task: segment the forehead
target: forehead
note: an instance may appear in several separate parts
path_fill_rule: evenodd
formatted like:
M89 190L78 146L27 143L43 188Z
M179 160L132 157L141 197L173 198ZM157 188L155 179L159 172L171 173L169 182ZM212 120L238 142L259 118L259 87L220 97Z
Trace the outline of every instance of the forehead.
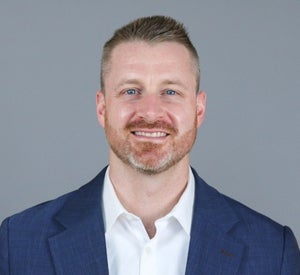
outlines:
M181 60L181 62L191 62L191 56L189 52L186 47L181 44L177 42L156 42L134 41L129 42L123 42L117 45L112 51L111 58L111 62L117 61L117 63L122 62L135 62L137 57L144 59L150 58L153 63L161 61L161 59L156 58L163 58L164 61L169 61L169 62Z
M112 51L106 72L106 79L116 81L116 78L122 75L127 75L134 74L143 77L150 75L154 76L158 78L165 76L170 76L186 78L188 76L195 79L195 66L192 60L193 60L190 53L186 47L176 42L160 42L152 43L141 41L133 41L131 42L123 42L116 46Z

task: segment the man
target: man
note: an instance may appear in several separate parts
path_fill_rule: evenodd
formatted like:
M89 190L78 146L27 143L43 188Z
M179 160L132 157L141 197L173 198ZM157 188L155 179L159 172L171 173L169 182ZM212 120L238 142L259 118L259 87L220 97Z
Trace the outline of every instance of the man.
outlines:
M0 252L0 274L106 274L119 275L152 274L188 275L207 274L248 274L263 275L286 274L295 275L300 274L300 253L295 239L291 230L276 223L218 192L206 184L189 165L189 154L196 137L197 129L203 122L206 104L204 92L199 91L199 61L197 53L182 24L169 17L155 16L138 19L116 31L114 35L104 46L101 70L101 89L96 96L98 122L105 128L107 140L110 146L109 165L92 181L78 190L20 213L5 220L1 227Z

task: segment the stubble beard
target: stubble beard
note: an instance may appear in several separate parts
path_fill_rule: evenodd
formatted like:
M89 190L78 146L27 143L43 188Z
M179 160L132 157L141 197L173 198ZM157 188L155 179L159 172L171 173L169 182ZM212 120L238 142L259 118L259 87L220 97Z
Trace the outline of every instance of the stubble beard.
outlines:
M152 142L135 141L133 142L130 141L130 135L132 135L130 129L135 124L139 125L139 122L128 125L124 129L120 130L114 129L109 123L107 119L105 123L106 127L105 128L106 136L111 149L118 158L125 164L142 174L149 175L155 175L164 172L182 160L190 151L195 141L197 134L197 119L195 115L193 127L178 137L178 131L170 126L168 127L168 131L172 133L166 138L171 140L167 141L167 144L163 144ZM156 122L148 126L149 129L156 128L152 125L161 125L161 122ZM145 128L145 122L142 122L143 126ZM164 130L162 126L160 130Z

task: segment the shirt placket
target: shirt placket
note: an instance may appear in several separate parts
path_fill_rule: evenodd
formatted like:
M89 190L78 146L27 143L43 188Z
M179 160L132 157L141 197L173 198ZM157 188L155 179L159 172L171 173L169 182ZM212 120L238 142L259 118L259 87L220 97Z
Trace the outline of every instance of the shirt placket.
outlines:
M145 244L142 250L140 261L140 275L155 275L156 273L156 265L157 267L155 260L155 250L150 240L149 242Z

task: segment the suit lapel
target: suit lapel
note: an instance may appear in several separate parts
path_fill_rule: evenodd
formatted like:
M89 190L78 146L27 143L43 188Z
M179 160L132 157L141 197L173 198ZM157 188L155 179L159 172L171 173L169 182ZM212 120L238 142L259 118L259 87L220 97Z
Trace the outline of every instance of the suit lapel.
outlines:
M194 172L196 183L196 188L193 219L191 233L191 238L186 271L186 275L208 274L231 275L237 274L244 249L244 245L230 236L230 231L239 221L236 215L224 199L216 190L209 186Z
M105 168L95 179L70 195L65 204L63 209L58 213L55 219L60 225L62 230L56 235L48 239L49 246L57 274L91 274L108 275L108 270L106 252L104 229L103 220L101 210L102 186L105 173Z
M103 221L101 210L102 189L105 172L105 168L95 179L70 195L65 204L63 209L59 212L55 218L61 229L59 233L48 239L50 249L57 275L66 274L91 274L108 275L108 271ZM230 232L239 221L234 213L223 197L217 191L210 187L194 172L196 183L196 188L193 218L189 251L186 271L186 275L208 274L231 275L237 274L244 249L244 245L230 236Z

